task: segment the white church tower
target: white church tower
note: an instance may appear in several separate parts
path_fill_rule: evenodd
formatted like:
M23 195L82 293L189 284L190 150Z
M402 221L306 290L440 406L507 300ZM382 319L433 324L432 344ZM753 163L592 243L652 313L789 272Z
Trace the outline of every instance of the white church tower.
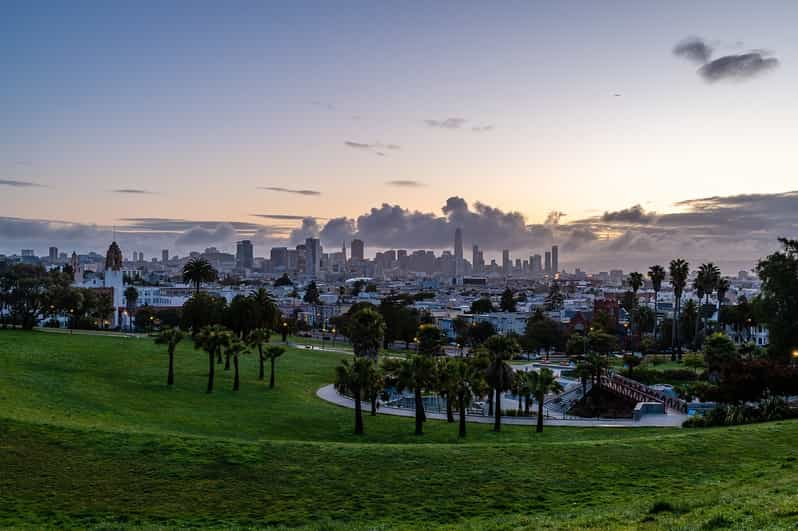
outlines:
M112 294L114 310L112 321L112 325L114 328L120 325L119 320L119 309L124 306L124 278L122 270L122 266L123 258L121 250L115 241L110 245L106 255L105 270L103 284L105 288L112 288Z

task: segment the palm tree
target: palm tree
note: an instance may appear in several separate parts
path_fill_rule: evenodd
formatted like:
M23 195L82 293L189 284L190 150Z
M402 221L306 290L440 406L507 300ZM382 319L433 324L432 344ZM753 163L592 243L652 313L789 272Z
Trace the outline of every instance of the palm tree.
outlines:
M426 419L422 394L423 390L431 387L433 366L432 358L418 354L414 354L399 360L394 358L386 359L383 366L395 383L397 389L400 393L406 389L412 390L414 395L415 415L415 435L423 435L423 423Z
M697 289L699 301L699 317L696 321L696 330L694 339L696 344L697 349L700 345L700 340L698 332L698 324L703 316L703 321L704 335L707 336L708 326L708 316L705 310L709 303L709 298L716 289L720 276L720 269L714 264L711 262L700 265L695 283L698 285ZM703 295L705 301L701 301Z
M248 346L238 338L233 338L227 346L226 351L227 354L232 356L234 368L234 380L233 391L238 391L240 387L239 364L239 356L249 352Z
M652 283L652 287L655 295L655 327L654 336L656 341L658 335L658 326L659 322L658 311L658 294L660 291L666 275L664 268L660 265L652 265L649 269L648 276Z
M276 359L282 356L286 351L284 347L278 346L269 346L264 349L264 355L270 362L270 373L269 388L274 388L275 384L275 365Z
M167 383L170 386L174 384L174 355L176 347L185 336L185 333L177 328L163 327L155 339L155 343L167 345L169 360Z
M716 286L716 290L718 303L718 315L717 319L719 326L721 322L721 312L723 303L730 288L730 284L728 279L724 277L720 277L717 282Z
M674 307L674 314L672 332L672 343L676 348L676 352L672 356L672 360L676 360L676 353L681 361L682 353L681 343L679 339L679 325L681 306L681 298L687 282L687 278L689 274L689 263L681 258L671 260L669 267L670 281L673 287L675 304Z
M203 282L213 282L217 277L217 271L212 267L208 261L203 258L191 258L184 266L182 271L183 281L193 284L195 288L195 293L199 293L200 287Z
M485 346L490 356L490 363L486 369L485 374L486 380L493 390L494 397L494 431L498 433L501 429L501 393L511 388L514 375L514 371L507 362L520 350L518 345L514 338L505 336L495 335L490 338L485 342Z
M382 345L386 328L385 322L381 314L373 308L365 307L355 312L350 318L347 326L350 340L352 344L353 351L356 357L367 357L373 361L377 360L379 350Z
M699 316L696 320L695 323L693 340L695 349L698 350L699 334L699 325L701 321L700 314L700 309L702 305L706 287L708 286L708 279L705 270L701 269L706 265L702 264L699 269L693 282L693 289L695 292L698 299Z
M263 380L265 372L265 361L263 349L264 345L269 342L271 331L266 328L257 328L249 333L247 337L247 343L252 347L257 348L259 359L259 380Z
M128 316L129 322L132 322L132 317L135 311L136 306L139 295L138 290L133 286L128 286L124 291L124 296L126 304L126 309Z
M214 356L221 350L222 346L229 343L231 334L226 328L220 325L204 326L194 338L195 344L195 348L200 348L208 352L209 366L207 393L212 393L214 382L215 371Z
M370 402L371 408L371 416L377 416L377 401L381 392L385 389L385 375L381 369L375 364L370 374L370 378L367 389L366 395Z
M280 314L279 310L273 299L266 288L261 287L257 290L252 292L250 296L257 314L255 319L257 327L272 330L276 330L278 326Z
M541 368L539 372L531 372L530 375L531 384L538 406L536 432L543 432L543 408L546 394L563 392L563 387L556 379L554 373L548 368Z
M521 414L523 405L523 414L528 416L531 399L533 393L532 382L530 376L530 372L524 371L519 371L515 373L513 382L512 391L518 398L518 414Z
M631 330L632 338L634 338L635 328L635 314L637 311L638 303L638 299L637 295L639 290L644 284L644 277L642 273L638 272L631 272L628 277L628 283L633 295L632 301L633 303L631 319Z
M579 379L581 383L582 389L582 394L583 400L586 396L587 392L587 384L588 380L592 380L593 372L590 365L585 362L579 362L575 369L575 374Z
M459 428L458 433L459 437L466 437L466 409L471 402L474 396L481 394L485 385L483 372L473 358L460 358L452 361L452 390L457 399L457 404L459 415Z
M439 357L434 360L434 370L433 375L434 383L434 387L440 396L446 400L446 408L447 422L454 423L453 406L454 390L453 359L446 357Z
M362 435L364 431L362 412L362 400L365 389L368 387L374 370L374 364L370 359L362 357L357 357L352 360L343 360L341 364L336 367L335 387L338 392L351 395L355 402L355 435Z
M592 385L596 385L600 383L601 374L608 366L608 362L607 358L596 352L589 352L584 358L584 362L590 371Z

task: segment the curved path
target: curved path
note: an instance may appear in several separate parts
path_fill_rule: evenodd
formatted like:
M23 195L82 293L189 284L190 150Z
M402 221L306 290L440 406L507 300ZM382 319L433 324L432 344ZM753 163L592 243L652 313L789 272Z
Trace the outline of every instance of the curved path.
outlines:
M630 419L564 419L546 418L544 422L546 426L610 427L681 427L682 423L687 419L687 415L669 413L665 415L646 415L638 421ZM323 400L342 407L354 409L354 401L350 398L340 394L335 389L332 384L321 387L317 390L316 395ZM511 425L536 425L536 417L503 417L501 423ZM414 410L383 406L378 411L383 414L407 417L414 417ZM489 424L494 422L493 417L468 415L467 422ZM446 414L427 412L426 414L429 419L446 421ZM364 414L368 413L368 405L364 405Z

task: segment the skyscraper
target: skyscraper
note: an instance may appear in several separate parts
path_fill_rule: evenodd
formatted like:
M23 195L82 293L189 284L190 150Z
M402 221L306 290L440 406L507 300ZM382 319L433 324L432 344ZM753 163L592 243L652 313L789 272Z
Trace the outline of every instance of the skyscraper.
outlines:
M250 240L244 240L237 242L236 251L236 267L243 269L250 269L253 267L254 259L253 246Z
M504 273L507 274L511 271L510 253L508 249L504 249L502 252L502 268Z
M285 247L273 247L270 251L270 264L272 272L283 272L289 270L289 250Z
M559 272L558 255L558 245L553 245L551 249L551 262L552 274L556 274Z
M163 263L167 263L169 260L169 250L167 249L163 249L162 252L162 261Z
M307 238L305 242L305 273L314 278L318 277L321 270L321 263L322 249L319 238Z
M552 255L550 251L546 251L545 253L544 264L544 273L548 275L552 275L552 260L551 262Z
M364 261L364 242L359 239L353 239L351 242L351 261Z
M478 245L473 245L472 250L472 269L475 273L477 272L481 272L480 261L480 253Z
M463 246L462 229L458 227L455 231L454 249L455 269L455 275L458 276L463 273Z
M530 257L530 269L533 274L538 274L542 273L542 258L540 254L535 254Z
M52 262L56 262L58 259L58 248L54 246L50 246L52 247L49 247L49 260Z

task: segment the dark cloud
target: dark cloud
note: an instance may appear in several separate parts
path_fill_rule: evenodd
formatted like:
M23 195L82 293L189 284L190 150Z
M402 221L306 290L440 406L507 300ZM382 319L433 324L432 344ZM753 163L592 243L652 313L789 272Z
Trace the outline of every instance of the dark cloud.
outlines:
M145 232L166 232L177 233L198 227L208 230L212 230L221 225L228 224L238 231L254 231L264 226L259 224L244 222L232 222L216 220L191 220L167 218L122 218L118 221L124 222L123 227L127 230L131 230Z
M472 127L472 131L477 132L486 132L491 131L495 128L494 127L493 125L478 125L480 126L476 126Z
M16 180L0 179L0 186L18 187L22 188L33 187L44 187L44 185L29 181L22 181Z
M376 146L376 144L372 144L362 143L351 141L344 141L344 145L356 149L370 149Z
M231 224L221 224L212 229L208 229L200 226L194 227L186 231L179 235L175 242L178 246L189 247L228 243L236 238L237 232Z
M308 217L303 219L300 227L292 229L289 236L290 243L295 244L303 243L308 238L317 238L321 230L321 227L316 219L311 217Z
M279 214L250 214L253 216L262 218L266 219L285 220L301 220L306 218L313 217L311 216L291 215Z
M703 64L708 62L712 54L712 49L703 39L696 37L688 37L680 42L674 47L673 52L675 55L686 58L692 61Z
M768 57L766 53L759 51L753 51L744 54L723 56L705 64L698 71L699 75L707 82L714 82L722 80L741 80L748 79L775 68L779 66L779 60L774 57Z
M406 187L410 188L417 187L422 187L426 185L420 181L412 180L392 180L385 183L388 185L398 187Z
M154 192L142 189L123 188L125 189L116 189L111 192L122 194L142 194L146 195L153 194L156 192Z
M280 187L276 187L270 186L268 187L258 187L258 189L262 190L294 194L308 196L317 196L322 195L320 191L305 189L291 189Z
M386 153L382 150L399 150L400 146L396 144L384 144L380 142L370 143L364 143L346 140L348 141L344 141L344 145L353 149L373 151L378 156L386 156Z
M431 127L447 129L458 129L462 127L467 121L466 119L458 117L451 117L442 120L428 119L424 121L425 124Z
M638 204L628 208L613 212L605 211L601 218L602 221L611 223L618 222L637 224L647 224L653 221L656 217L654 213L649 212L647 213L640 204Z

